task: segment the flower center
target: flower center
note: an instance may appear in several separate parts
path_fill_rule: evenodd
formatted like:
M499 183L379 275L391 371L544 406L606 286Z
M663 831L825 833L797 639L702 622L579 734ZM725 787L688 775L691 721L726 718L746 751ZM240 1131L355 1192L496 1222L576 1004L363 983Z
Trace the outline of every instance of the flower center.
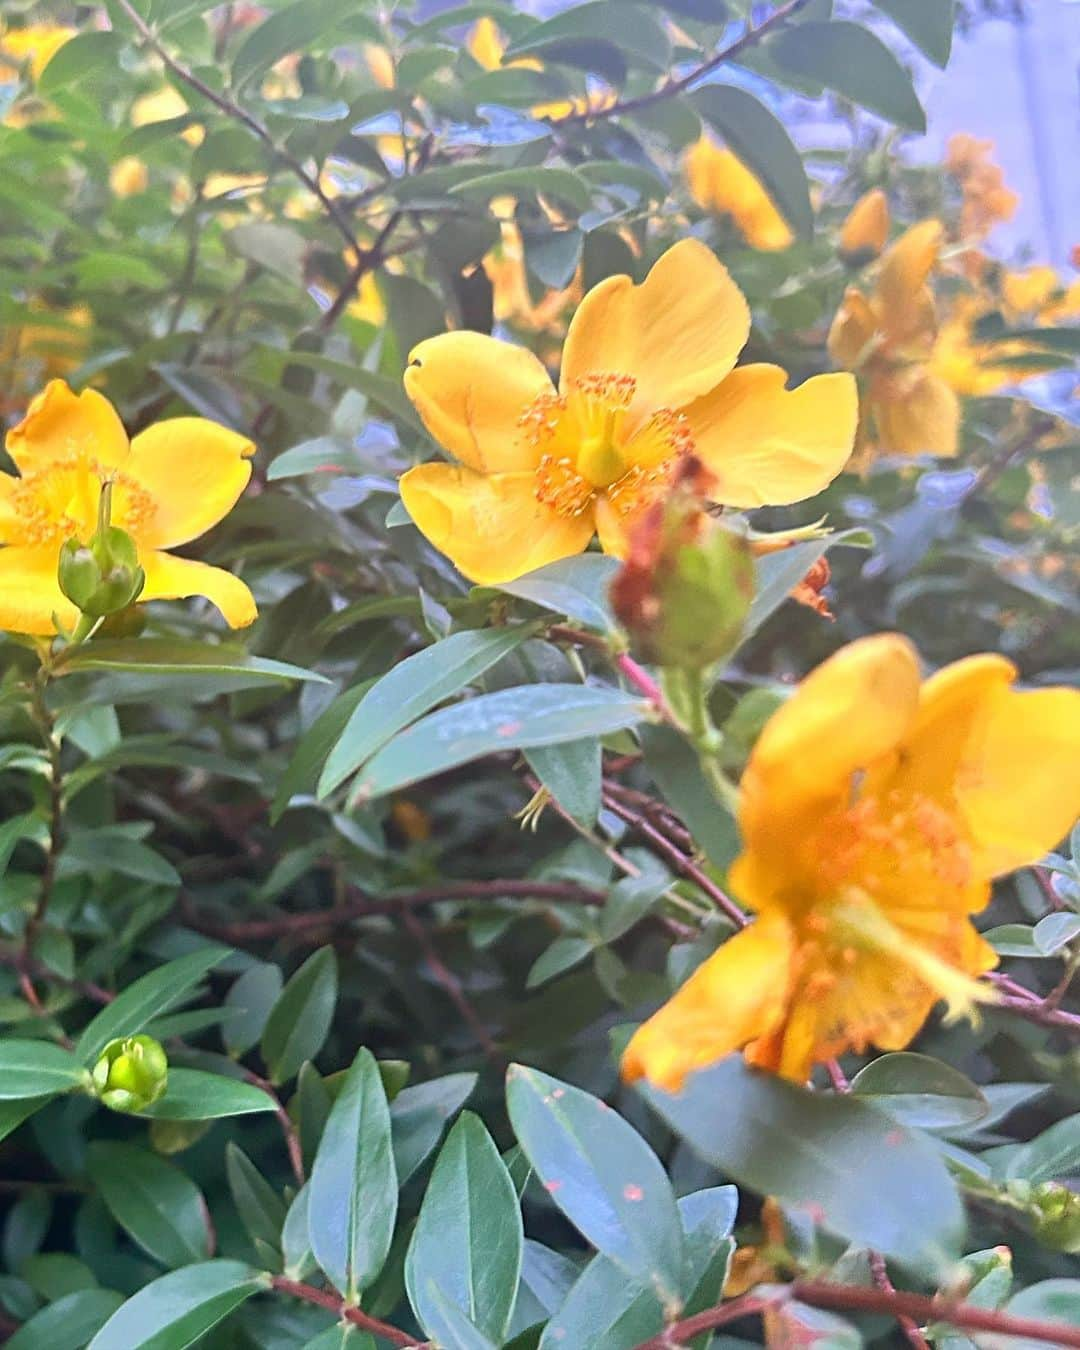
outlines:
M971 850L953 815L932 798L920 793L900 793L894 790L881 794L869 793L845 809L830 813L815 834L816 870L828 894L835 895L854 885L889 910L943 910L964 912L965 894L972 880Z
M524 438L542 451L536 474L535 495L561 515L571 517L583 514L602 494L623 517L644 506L672 482L679 460L692 451L693 444L685 418L669 409L660 409L643 420L630 412L637 385L633 377L614 373L591 373L573 380L566 394L541 394L518 419Z
M119 471L106 469L84 452L55 461L16 480L8 499L16 520L10 543L28 546L60 545L72 537L87 541L97 528L99 502L103 485L107 480L113 483L111 523L135 535L152 517L156 508L150 494L132 479Z

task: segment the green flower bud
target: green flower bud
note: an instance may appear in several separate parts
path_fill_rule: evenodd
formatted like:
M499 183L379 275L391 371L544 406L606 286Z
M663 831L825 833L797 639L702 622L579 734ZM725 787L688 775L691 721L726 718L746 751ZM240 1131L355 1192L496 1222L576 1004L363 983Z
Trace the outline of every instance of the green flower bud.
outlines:
M1036 1235L1043 1244L1055 1250L1073 1254L1080 1253L1080 1196L1059 1183L1049 1182L1035 1186L1033 1197L1033 1217Z
M67 598L82 611L97 593L102 581L101 569L95 556L91 549L72 537L62 545L59 557L58 578L60 589Z
M168 1063L165 1052L159 1042L146 1034L115 1039L105 1047L91 1071L97 1097L110 1109L121 1112L136 1112L144 1110L163 1095L167 1087Z
M678 489L664 502L655 504L633 533L628 558L612 584L611 595L614 610L643 658L666 668L700 671L727 658L737 645L755 590L755 568L749 542L721 525L705 508L692 486Z
M74 539L67 540L61 549L58 574L61 591L85 614L93 618L100 618L125 608L136 600L145 583L145 573L139 564L135 543L127 533L117 527L106 526L97 531L87 546Z

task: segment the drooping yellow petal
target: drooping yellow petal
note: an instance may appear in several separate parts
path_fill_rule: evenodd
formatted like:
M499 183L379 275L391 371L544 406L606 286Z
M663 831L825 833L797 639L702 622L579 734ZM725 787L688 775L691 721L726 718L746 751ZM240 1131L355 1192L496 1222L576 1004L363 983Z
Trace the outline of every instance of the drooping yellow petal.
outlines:
M564 349L560 386L565 393L573 381L598 373L631 376L637 383L635 406L644 413L663 408L676 410L712 390L732 369L749 334L750 316L746 301L727 271L707 246L691 237L672 246L655 262L642 285L635 285L628 276L610 276L587 293L571 321Z
M881 188L873 188L859 198L842 224L839 236L839 249L843 258L853 263L866 261L877 256L884 247L889 234L890 216L887 198Z
M942 223L930 218L912 226L891 246L882 259L876 291L886 321L905 310L926 284L938 258L943 235Z
M118 415L110 402L95 390L87 389L76 395L63 380L51 380L32 401L22 421L7 433L6 444L7 451L23 473L46 468L50 463L83 455L105 469L118 467L128 454L128 438Z
M486 71L496 70L500 67L506 44L496 22L489 16L485 15L478 19L468 33L465 44L466 49L476 62Z
M66 628L71 629L79 618L78 611L61 593L57 579L58 553L55 547L8 546L0 549L0 631L45 636L55 634L54 612Z
M841 649L810 674L786 703L770 718L755 745L741 783L739 821L745 849L731 869L731 884L742 899L757 909L767 908L791 880L789 863L797 868L794 844L804 838L825 809L847 802L857 777L894 754L913 721L918 707L919 671L916 653L910 642L899 634L886 633L858 640Z
M552 393L551 380L539 359L525 348L468 330L443 334L419 343L411 352L404 378L405 388L432 437L463 464L481 473L504 473L534 468L540 455L534 441L520 435L519 418L539 396Z
M846 373L815 376L792 391L786 389L787 374L777 366L757 364L737 368L713 391L685 409L697 455L716 478L715 498L723 504L743 508L793 503L818 493L834 479L851 456L858 419L858 398L854 378Z
M200 561L177 557L159 550L140 554L140 562L147 575L139 601L178 599L200 596L210 600L232 628L246 627L258 616L254 598L246 584L230 572Z
M795 948L791 926L781 915L760 918L728 941L696 971L675 995L634 1034L622 1058L622 1075L630 1082L644 1077L663 1090L678 1091L688 1073L709 1065L758 1037L766 1036L782 1019L787 993L787 974Z
M179 417L154 424L135 437L122 472L150 495L154 508L145 523L132 530L140 544L156 548L169 548L194 540L220 521L233 507L251 478L250 458L256 447L247 437L211 421L195 417Z
M468 468L431 462L409 470L400 480L401 497L415 524L437 549L446 554L465 576L482 585L509 581L555 560L582 552L594 534L591 509L576 516L561 516L536 497L534 472L482 474Z
M765 251L781 250L790 246L794 238L792 231L758 178L730 149L718 147L709 137L702 137L687 154L686 168L691 194L703 209L730 216L749 245Z
M849 370L856 370L870 354L872 349L871 345L877 332L877 319L870 304L865 295L855 287L848 287L845 293L843 301L832 322L827 341L829 353L838 364Z
M910 367L905 370L885 376L871 386L870 399L882 451L892 454L931 454L940 457L954 457L958 451L960 408L957 396L945 381L929 370L919 367Z

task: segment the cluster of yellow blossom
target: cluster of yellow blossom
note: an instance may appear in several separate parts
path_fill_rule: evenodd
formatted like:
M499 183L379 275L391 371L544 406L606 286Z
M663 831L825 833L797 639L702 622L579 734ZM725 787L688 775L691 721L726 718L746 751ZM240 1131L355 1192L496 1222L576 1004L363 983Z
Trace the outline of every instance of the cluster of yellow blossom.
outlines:
M946 168L960 186L962 199L959 227L961 237L970 241L984 238L997 223L1011 219L1019 202L1019 196L1006 186L1002 169L992 161L993 143L987 140L979 140L967 133L956 133L950 139L947 149Z

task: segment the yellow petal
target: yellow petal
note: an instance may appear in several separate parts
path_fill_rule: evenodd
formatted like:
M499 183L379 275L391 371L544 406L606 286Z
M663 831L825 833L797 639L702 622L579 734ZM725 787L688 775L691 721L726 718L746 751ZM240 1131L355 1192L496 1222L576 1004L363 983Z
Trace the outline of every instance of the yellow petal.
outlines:
M926 453L942 457L954 457L958 451L960 408L957 396L944 380L926 369L912 367L899 374L874 383L870 397L882 451L892 454L913 454Z
M509 581L555 560L583 552L593 535L592 511L573 517L560 516L535 497L535 475L531 472L484 475L467 468L431 462L408 471L400 480L401 497L415 524L436 548L446 554L465 576L482 585Z
M860 197L843 223L839 235L839 248L841 255L850 260L867 260L877 256L884 247L888 237L890 222L888 202L884 192L879 188L874 188Z
M856 287L849 287L845 293L844 299L832 322L827 340L829 353L838 364L849 370L856 370L870 353L870 345L877 331L877 319L866 297Z
M72 628L79 617L78 611L61 593L57 579L58 552L55 547L35 547L9 546L0 549L0 630L33 635L53 635L56 631L53 619L54 612L66 628Z
M257 616L255 601L247 585L230 572L200 561L177 557L164 552L153 551L139 557L146 574L145 586L139 598L140 602L186 598L200 596L210 600L232 628L247 627Z
M114 468L121 464L128 452L128 438L118 415L110 402L95 390L87 389L76 395L63 380L52 380L31 402L23 420L7 433L6 446L8 453L23 473L43 468L58 460L85 454L103 468Z
M942 224L936 220L925 220L911 227L893 244L883 257L876 287L876 297L886 322L891 326L902 324L914 299L922 292L937 261L943 235Z
M170 548L197 538L221 520L232 509L251 477L250 457L256 448L248 438L214 422L194 417L180 417L154 424L136 436L122 471L149 494L155 507L145 524L133 529L139 543L156 548Z
M713 391L685 409L697 455L716 477L715 499L726 505L745 508L799 501L818 493L834 479L851 456L858 419L858 398L854 378L847 374L829 374L810 378L793 391L786 390L786 373L777 366L757 364L737 368Z
M759 910L767 908L790 881L788 866L798 866L793 843L808 837L822 811L846 803L857 775L888 762L915 718L919 692L919 667L913 644L899 634L885 633L852 642L823 663L802 682L792 697L770 718L755 745L740 785L739 823L746 850L731 868L731 884L743 900Z
M691 195L703 209L730 216L751 247L766 250L786 249L793 241L793 233L762 184L747 166L729 149L717 147L708 137L702 137L688 153L686 167Z
M17 481L12 475L0 472L0 543L6 543L10 539L16 518L11 502L11 496Z
M634 1034L624 1054L621 1066L623 1077L632 1082L643 1077L664 1090L678 1091L688 1073L712 1063L771 1031L783 1016L787 990L787 972L795 948L790 923L778 915L759 919L729 940L692 975L670 1000Z
M749 333L750 317L746 301L723 265L703 243L691 238L675 244L660 257L639 287L627 276L610 276L587 293L570 323L564 350L560 387L591 372L629 375L637 381L635 404L643 413L665 408L678 409L714 388L731 371Z
M539 396L552 393L551 381L542 363L528 349L475 332L463 331L439 335L420 343L411 351L404 379L406 390L433 439L469 468L486 473L511 472L535 467L539 456L535 443L522 436L518 423L522 414Z

